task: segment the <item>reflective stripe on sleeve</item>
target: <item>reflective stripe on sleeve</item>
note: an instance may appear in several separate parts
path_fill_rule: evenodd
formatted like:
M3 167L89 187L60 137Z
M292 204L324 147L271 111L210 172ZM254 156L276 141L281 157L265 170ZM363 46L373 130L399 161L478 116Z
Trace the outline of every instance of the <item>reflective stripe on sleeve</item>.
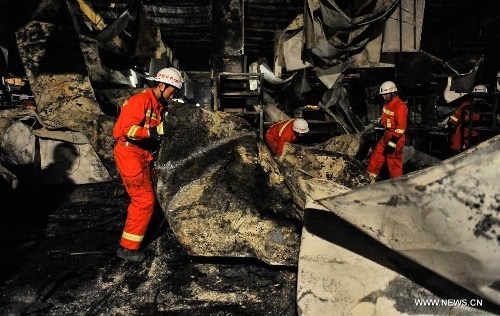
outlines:
M141 236L128 233L124 231L123 230L122 237L125 239L136 242L141 242L143 240L144 236L144 235Z
M129 130L128 134L127 132L127 137L133 139L135 136L140 126L136 125L133 125Z
M402 134L404 134L405 130L401 129L395 129L395 133Z

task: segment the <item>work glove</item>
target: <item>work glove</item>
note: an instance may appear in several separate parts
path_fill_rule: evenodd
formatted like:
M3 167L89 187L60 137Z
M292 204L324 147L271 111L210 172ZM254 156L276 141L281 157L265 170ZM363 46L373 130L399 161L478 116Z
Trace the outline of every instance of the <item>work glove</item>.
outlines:
M155 127L151 127L149 130L150 137L153 139L155 139L160 140L161 138L165 133L164 123L162 120L159 125Z
M456 130L459 124L452 124L448 123L446 127L447 131L451 134L455 133Z
M386 145L383 152L384 155L388 155L394 153L398 139L397 137L393 136Z

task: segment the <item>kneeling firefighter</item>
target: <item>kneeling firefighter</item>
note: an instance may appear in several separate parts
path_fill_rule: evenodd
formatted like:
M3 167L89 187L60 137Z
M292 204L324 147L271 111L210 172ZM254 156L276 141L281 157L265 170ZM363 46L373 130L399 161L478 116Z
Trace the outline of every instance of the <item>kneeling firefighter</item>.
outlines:
M293 143L299 137L310 131L307 121L301 118L292 119L281 121L272 125L266 133L265 138L266 143L273 154L277 156L281 156L283 151L284 145L287 143Z
M180 71L174 68L164 68L159 71L156 76L147 78L154 81L153 86L129 98L121 107L120 113L113 130L113 137L116 142L114 149L115 161L121 178L131 201L128 207L126 221L122 234L119 247L116 254L120 258L131 261L142 261L145 256L139 249L152 216L156 199L153 187L152 177L154 170L152 150L159 147L159 141L165 132L162 118L169 99L173 98L175 93L181 90L183 81Z

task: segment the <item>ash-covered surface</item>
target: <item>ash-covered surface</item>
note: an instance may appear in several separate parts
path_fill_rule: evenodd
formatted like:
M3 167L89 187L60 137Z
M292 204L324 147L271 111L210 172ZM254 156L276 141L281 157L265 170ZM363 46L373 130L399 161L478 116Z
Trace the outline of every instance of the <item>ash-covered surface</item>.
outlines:
M297 263L301 223L297 220L299 211L292 199L289 191L284 182L274 181L267 169L274 161L267 148L261 144L254 129L244 120L236 116L221 112L212 111L187 104L174 104L168 113L169 131L163 141L156 165L158 199L179 242L191 255L219 257L250 257L259 259L269 264L295 266Z
M499 235L500 215L498 211L498 179L500 175L498 151L500 147L500 138L498 136L435 166L421 171L411 176L405 176L389 181L384 181L340 195L319 200L321 205L388 247L443 277L496 304L500 301L500 292L498 288L500 269Z
M22 193L10 191L8 200L2 191L0 210L8 219L1 222L1 238L4 248L1 262L0 315L296 315L295 298L296 271L292 268L272 267L255 260L189 257L173 236L161 210L156 211L145 239L146 260L139 264L126 262L114 256L125 218L125 210L128 204L128 199L120 182L110 182L72 187L33 188Z
M272 180L268 165L275 162L267 148L257 137L256 130L251 127L248 122L236 116L221 112L215 112L188 105L180 105L173 109L169 115L173 129L171 138L166 138L161 154L165 155L158 159L159 164L166 161L168 166L164 172L169 173L171 167L175 166L175 176L168 175L166 184L172 189L171 193L196 179L200 178L203 173L222 165L221 171L217 173L214 185L219 184L232 199L236 199L247 205L265 217L276 216L283 219L296 219L299 211L291 198L290 193L285 184ZM220 198L214 195L212 197L204 196L211 201L203 200L201 202L220 204L228 199Z
M113 170L113 147L112 129L116 119L104 115L97 100L89 77L85 59L73 30L63 26L35 21L31 21L15 33L21 59L35 99L42 125L48 129L68 129L81 132L86 135L95 150L109 170Z
M295 144L287 143L284 148L283 154L279 160L287 169L291 170L295 169L311 177L332 181L350 188L356 188L371 184L371 179L364 165L359 161L345 154L335 152L331 152L316 148L301 146Z

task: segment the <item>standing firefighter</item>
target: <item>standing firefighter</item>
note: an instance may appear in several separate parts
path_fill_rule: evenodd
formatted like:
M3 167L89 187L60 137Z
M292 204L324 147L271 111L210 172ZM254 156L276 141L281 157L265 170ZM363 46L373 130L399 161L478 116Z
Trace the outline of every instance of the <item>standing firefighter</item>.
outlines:
M450 148L454 153L458 153L478 143L481 135L477 128L479 126L491 126L493 118L485 113L492 112L492 106L486 102L488 91L485 85L478 85L473 88L472 94L472 98L465 101L459 107L449 118L447 126L452 132L450 140Z
M121 111L113 130L113 136L116 141L114 152L115 161L120 175L126 190L131 200L127 212L127 216L120 242L116 255L123 259L131 261L142 261L145 256L139 249L153 213L155 202L155 196L152 183L153 165L152 151L158 144L164 132L164 123L161 118L168 100L173 98L174 94L182 88L182 82L181 73L176 68L164 68L157 73L156 77L147 78L154 81L153 87L131 97L121 106Z
M380 120L385 129L383 137L378 142L370 157L367 170L375 180L378 176L383 165L387 162L390 178L400 177L403 173L402 163L403 155L403 148L405 144L405 132L407 125L407 116L408 110L405 104L396 93L398 89L393 81L386 81L380 87L379 93L384 99L385 103L382 112Z
M297 137L309 131L308 122L301 118L292 119L279 122L274 124L270 128L266 133L265 138L267 144L272 153L277 156L281 156L285 143L291 143L295 141Z

